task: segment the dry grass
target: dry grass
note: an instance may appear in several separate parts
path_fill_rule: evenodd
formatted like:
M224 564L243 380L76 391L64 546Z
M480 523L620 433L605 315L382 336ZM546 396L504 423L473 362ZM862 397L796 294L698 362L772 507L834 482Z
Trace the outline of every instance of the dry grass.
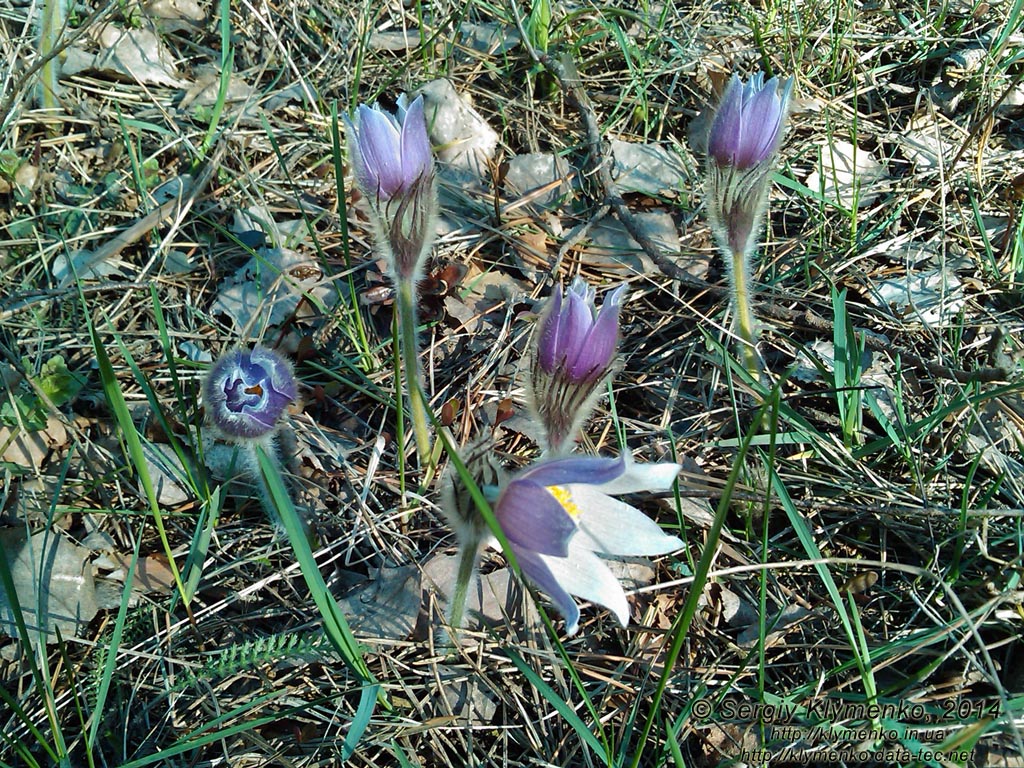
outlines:
M681 260L711 261L708 275L682 283L658 270L632 274L582 241L560 252L571 231L606 210L603 190L584 172L570 204L556 213L517 204L499 189L444 191L464 200L436 249L436 264L463 263L469 274L423 340L433 409L457 399L450 427L463 445L492 432L510 468L537 453L524 418L501 421L509 402L523 414L516 374L549 276L630 283L621 369L610 402L588 426L581 448L686 462L679 495L644 507L665 526L684 528L687 550L658 562L656 584L633 597L633 624L623 631L603 611L585 609L582 632L569 640L532 618L466 632L457 651L446 646L429 593L413 631L365 639L367 661L385 696L354 743L345 743L359 717L358 680L333 656L293 557L243 480L225 484L197 470L186 499L161 511L178 566L198 550L203 521L219 516L196 595L187 611L171 588L136 597L119 622L116 602L81 633L34 655L14 640L2 640L3 765L50 764L63 749L66 765L314 766L347 759L354 766L720 765L784 746L777 725L839 724L805 709L818 700L920 704L946 731L921 742L971 750L970 765L1021 765L1024 477L1020 359L1024 140L1020 111L997 106L1022 85L1021 39L995 44L1024 18L1019 4L646 4L622 6L555 3L552 52L572 57L605 137L670 146L691 177L672 199L627 195L630 209L669 212L681 231ZM115 553L159 556L164 550L99 379L91 327L103 342L130 412L148 443L175 441L200 460L198 382L210 354L259 339L293 356L304 388L288 447L299 504L313 516L323 572L338 596L361 591L385 568L415 565L455 545L427 489L396 448L390 307L354 302L377 285L365 219L333 171L332 114L447 76L498 132L503 153L557 152L585 171L589 154L578 110L542 77L521 45L493 51L467 46L461 24L498 24L500 41L517 34L514 4L245 3L234 4L227 21L238 100L220 100L183 99L192 84L224 63L220 9L203 6L203 21L155 25L184 85L147 85L88 70L64 79L59 110L44 112L35 97L37 51L26 7L0 8L3 165L35 168L34 181L0 196L0 364L29 378L54 354L87 378L85 388L59 412L68 434L32 467L4 466L3 507L9 526L57 526L79 540L99 530ZM702 217L702 156L690 146L722 77L761 69L797 75L797 96L757 272L765 357L779 384L769 434L742 449L759 397L734 362L723 276ZM298 220L295 275L341 298L330 314L315 299L280 321L264 307L239 324L215 309L222 282L252 258L234 214L261 205L277 223ZM845 140L885 164L887 175L859 193L878 196L852 213L805 185L825 148ZM963 302L928 324L876 297L886 282L931 273L942 276L939 303ZM683 638L675 624L704 546L710 511L724 498L725 529L698 615ZM821 343L865 343L873 368L837 379ZM729 699L801 706L792 719L765 724L722 708ZM868 725L899 731L874 745L921 750L911 729L923 721L896 717ZM106 18L126 26L153 26L131 2L105 7ZM161 208L153 188L188 177L181 198ZM942 140L935 162L923 162L911 143ZM379 34L406 31L409 44L382 48ZM95 255L72 275L67 260L83 249ZM76 12L71 30L104 22ZM102 712L92 711L102 682L110 684ZM966 66L963 52L982 48L982 64ZM660 680L667 684L657 712L649 705ZM715 702L708 718L693 712L697 701ZM666 671L666 652L677 639L679 655ZM804 746L845 743L836 735Z

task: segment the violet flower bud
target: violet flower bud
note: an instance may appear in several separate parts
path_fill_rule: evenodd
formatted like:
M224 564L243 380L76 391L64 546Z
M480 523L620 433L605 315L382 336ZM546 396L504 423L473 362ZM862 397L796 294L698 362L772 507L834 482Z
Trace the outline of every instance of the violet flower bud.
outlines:
M251 351L238 348L226 352L211 368L203 385L203 397L206 410L213 424L228 438L241 441L256 440L269 436L274 432L288 405L298 398L297 385L290 364L276 351L258 346Z
M525 576L549 596L566 620L566 632L571 635L577 631L580 612L571 594L611 609L623 627L628 623L629 607L621 586L599 555L624 556L661 555L683 547L682 540L668 534L636 508L612 498L613 494L670 489L681 467L670 463L637 465L623 458L580 457L541 461L515 476L503 489L492 509Z
M435 215L437 207L432 149L427 131L422 97L417 97L407 109L403 95L398 101L397 114L386 113L378 106L358 106L354 121L345 117L351 149L356 185L370 203L376 217L378 246L384 249L396 277L414 280L418 277L422 261L432 244Z
M377 105L370 107L361 104L357 109L356 122L346 121L355 142L354 160L356 181L364 195L371 199L385 202L409 192L419 179L432 173L433 161L430 142L427 134L422 97L418 97L407 111L400 100L397 115L388 114Z
M763 73L757 73L745 84L734 74L724 93L711 125L708 142L708 193L709 219L720 246L735 254L751 252L760 225L767 191L767 180L775 154L783 136L793 82L793 77L781 83L775 76L765 84Z
M717 109L710 131L708 146L710 157L720 166L732 166L739 170L745 170L769 160L777 148L782 136L793 79L789 78L782 85L775 76L767 83L763 83L763 73L757 73L745 84L734 74Z
M609 293L599 312L594 305L595 290L577 277L564 296L560 288L553 293L536 332L536 348L529 383L532 404L546 432L550 450L557 454L568 448L580 423L586 418L599 387L613 366L618 340L619 318L625 287L621 286Z

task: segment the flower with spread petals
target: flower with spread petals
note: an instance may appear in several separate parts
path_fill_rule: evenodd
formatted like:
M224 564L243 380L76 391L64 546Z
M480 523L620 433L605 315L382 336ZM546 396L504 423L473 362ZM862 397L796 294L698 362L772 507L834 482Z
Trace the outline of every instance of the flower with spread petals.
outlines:
M378 245L385 253L396 276L412 280L418 277L422 263L433 241L436 209L433 156L425 119L423 97L417 97L407 109L404 95L399 99L397 113L391 114L375 106L359 105L354 120L346 119L356 184L373 209L376 217L375 225L378 230Z
M298 399L297 384L289 363L276 351L258 346L251 351L238 348L228 351L211 368L204 383L203 392L205 408L212 422L226 437L237 440L257 440L272 435L289 404Z
M721 246L736 254L750 252L760 226L767 189L767 178L784 131L793 79L782 82L774 76L765 84L763 73L757 73L745 84L734 74L723 95L712 122L708 139L709 217L713 230Z
M562 453L570 447L576 431L588 414L597 391L614 364L619 334L619 317L625 290L624 284L609 293L599 311L594 307L595 290L577 277L563 296L561 288L554 290L537 329L535 347L529 383L530 399L547 436L548 446L552 453Z
M524 470L507 483L494 504L493 511L525 576L548 595L565 618L567 634L576 633L580 612L571 595L608 607L624 627L628 624L629 606L621 585L599 555L621 556L660 555L679 549L683 546L681 539L664 533L660 527L636 508L611 497L618 494L669 489L681 467L670 463L638 465L623 458L574 457L542 461Z

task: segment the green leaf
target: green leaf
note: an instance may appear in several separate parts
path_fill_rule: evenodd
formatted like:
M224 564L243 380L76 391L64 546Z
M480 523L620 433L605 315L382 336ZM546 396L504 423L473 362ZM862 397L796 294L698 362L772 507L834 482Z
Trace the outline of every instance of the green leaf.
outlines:
M530 14L525 25L525 29L531 45L536 50L544 53L548 51L551 16L550 0L534 0Z
M55 406L59 407L73 399L85 385L85 377L68 369L64 358L58 354L44 362L40 375L35 381L39 387L53 403Z

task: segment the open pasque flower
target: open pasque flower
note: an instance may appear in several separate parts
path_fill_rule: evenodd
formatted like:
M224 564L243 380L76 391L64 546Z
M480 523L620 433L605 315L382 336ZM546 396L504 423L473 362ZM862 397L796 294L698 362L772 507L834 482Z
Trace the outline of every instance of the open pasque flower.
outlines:
M634 507L611 497L616 494L669 489L681 467L670 463L638 465L623 458L576 457L542 461L520 473L508 482L492 508L523 573L540 589L548 595L565 618L567 634L576 633L580 614L572 595L605 606L614 613L622 626L628 624L629 606L621 586L599 555L628 556L664 554L683 547L681 539L664 533L659 526Z
M407 109L403 95L399 100L396 114L387 113L378 106L359 105L354 120L346 118L356 183L363 195L369 200L377 219L378 247L390 249L386 255L396 276L407 279L418 277L422 263L434 239L434 222L437 204L434 183L433 155L426 127L423 98L418 96Z
M760 225L767 188L767 178L784 131L793 79L780 82L775 76L765 84L763 73L757 73L745 84L734 74L724 93L711 124L708 143L709 215L713 230L721 246L735 252L748 252L752 247Z
M567 451L571 446L576 430L589 413L595 394L614 364L619 334L619 315L625 290L624 284L608 294L600 310L595 309L595 290L577 277L563 296L561 288L554 290L537 329L535 347L529 382L530 399L547 436L549 450L555 454Z
M251 351L237 348L228 351L215 363L209 372L203 386L203 396L206 410L212 422L226 437L237 440L258 440L272 434L289 404L297 399L297 384L290 365L278 352L258 346Z

